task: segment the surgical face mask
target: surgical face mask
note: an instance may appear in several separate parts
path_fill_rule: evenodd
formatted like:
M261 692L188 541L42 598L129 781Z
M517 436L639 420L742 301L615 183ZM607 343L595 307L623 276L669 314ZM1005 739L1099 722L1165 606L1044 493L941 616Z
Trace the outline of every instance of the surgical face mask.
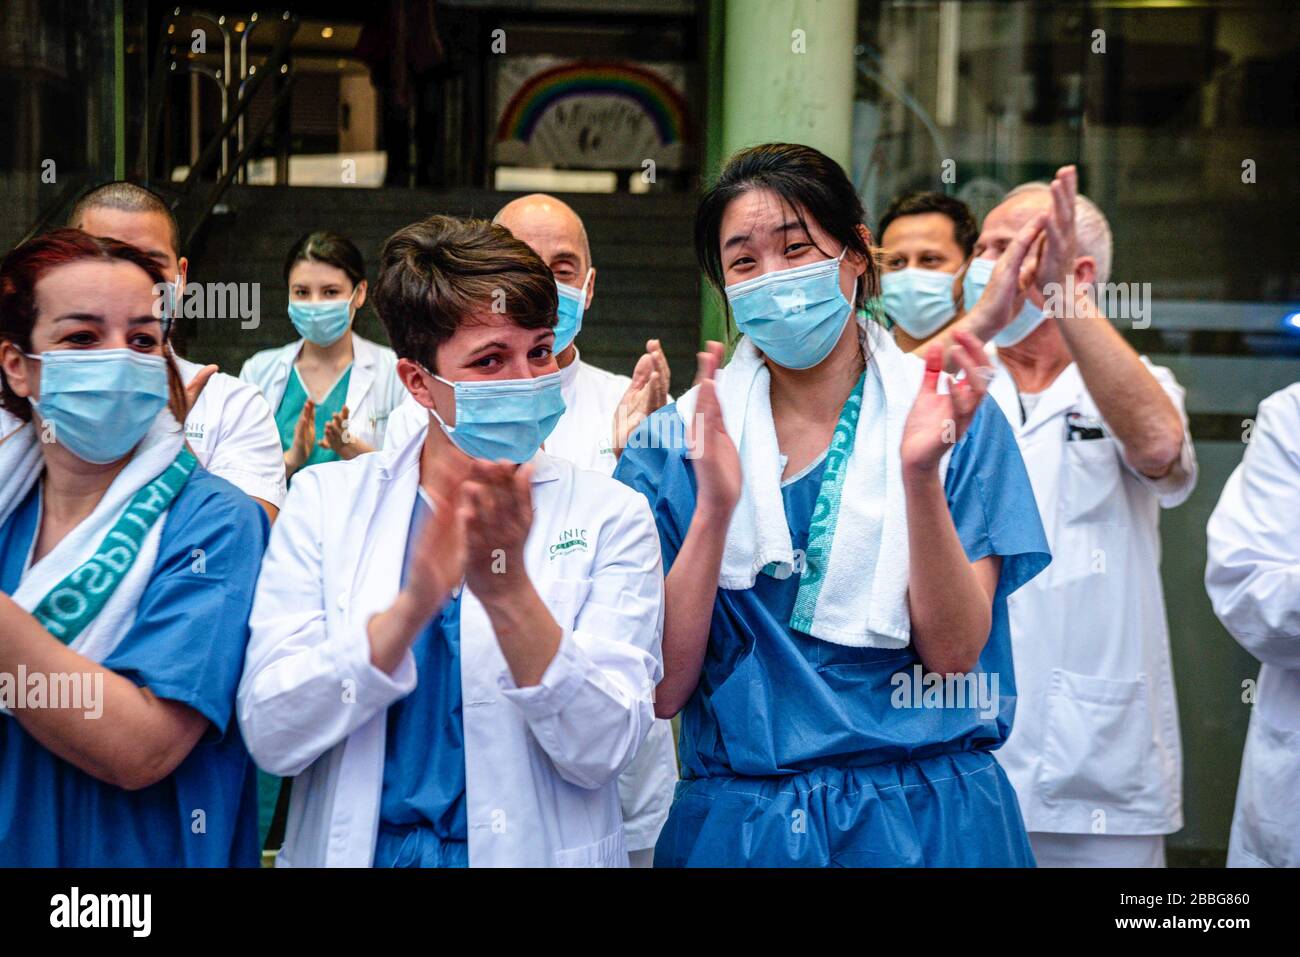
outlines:
M558 320L555 329L554 353L558 354L569 346L575 339L581 328L588 287L593 272L589 269L582 286L577 288L557 282L558 304Z
M1047 316L1026 296L1023 306L1015 318L1005 327L995 335L992 341L999 347L1008 347L1016 345L1036 329ZM968 312L982 295L997 261L989 259L975 259L970 263L963 281L964 306Z
M520 464L532 458L552 431L565 411L560 372L524 379L450 381L425 369L426 374L451 387L454 392L456 426L449 427L434 408L430 411L450 440L470 457L489 460L505 459Z
M182 280L179 272L174 282L166 282L163 292L164 300L161 319L162 333L165 341L170 336L175 320L180 315Z
M954 275L936 270L909 267L898 271L885 273L881 279L883 304L886 314L913 339L926 339L938 331L954 317L956 311L953 299Z
M847 250L847 245L839 257L768 273L753 279L727 286L725 291L739 330L751 339L757 348L779 365L791 369L806 369L817 365L831 353L852 313L852 304L844 297L839 280L839 265Z
M49 351L29 358L41 361L40 398L31 402L43 421L53 426L52 439L84 461L102 465L120 460L141 441L170 397L167 369L164 357L125 349Z
M357 289L345 300L330 300L319 302L291 301L288 307L289 316L296 330L306 339L319 346L325 347L334 344L347 332L351 321L351 303L356 294Z

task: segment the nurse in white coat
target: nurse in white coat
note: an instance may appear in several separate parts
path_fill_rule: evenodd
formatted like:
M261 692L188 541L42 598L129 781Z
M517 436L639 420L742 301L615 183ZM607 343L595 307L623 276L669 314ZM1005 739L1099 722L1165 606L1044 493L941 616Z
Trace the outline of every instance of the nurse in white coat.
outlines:
M493 219L534 250L551 270L559 297L559 316L553 350L560 372L560 386L566 409L543 445L547 454L611 476L630 430L668 401L669 369L658 340L650 340L631 377L614 374L580 359L575 341L595 293L596 273L585 227L575 211L556 197L536 193L510 201ZM652 867L654 847L671 808L678 770L670 721L657 720L639 754L618 780L631 865ZM431 420L428 410L409 394L390 417L384 447L389 448L405 444L411 436L428 428Z
M607 478L537 451L562 409L553 355L556 289L542 260L502 228L485 222L435 217L397 232L386 244L375 299L400 359L401 379L438 422L402 447L308 470L293 483L261 572L238 708L242 731L259 765L274 773L295 776L281 866L625 866L628 861L615 778L635 756L653 722L652 690L661 676L662 572L654 523L643 498ZM505 290L506 313L493 311L494 292Z
M1261 404L1243 461L1228 479L1208 526L1207 590L1218 618L1237 641L1261 663L1240 775L1228 857L1228 866L1300 867L1300 513L1294 505L1300 496L1300 383L1272 395Z
M185 359L174 350L175 324L168 324L169 346L186 388L188 410L184 424L187 443L203 468L231 483L258 502L273 521L282 505L286 488L284 462L271 409L256 387L219 371L216 365L205 366ZM129 182L110 182L88 193L74 206L68 225L95 235L135 245L160 265L172 288L174 303L183 304L187 286L188 260L179 253L177 223L168 205L153 192Z
M1181 746L1160 572L1159 513L1184 502L1195 486L1197 467L1183 407L1183 390L1168 370L1153 366L1131 348L1099 308L1090 291L1108 279L1111 251L1110 230L1098 208L1076 194L1076 170L1066 166L1051 185L1034 184L1014 190L985 219L965 281L965 302L978 301L994 258L1025 221L1050 209L1070 241L1072 266L1048 303L1043 277L1036 277L1022 308L994 338L990 392L1016 433L1053 557L1050 567L1009 599L1018 701L1014 730L997 757L1015 786L1038 866L1164 866L1164 836L1182 828Z
M289 290L289 317L302 338L283 347L260 351L244 364L239 377L259 387L273 410L288 478L304 467L328 461L347 459L381 448L389 414L405 394L395 374L396 357L391 349L365 339L351 329L356 315L366 301L367 287L361 254L350 240L331 232L314 232L301 237L290 251L283 270Z

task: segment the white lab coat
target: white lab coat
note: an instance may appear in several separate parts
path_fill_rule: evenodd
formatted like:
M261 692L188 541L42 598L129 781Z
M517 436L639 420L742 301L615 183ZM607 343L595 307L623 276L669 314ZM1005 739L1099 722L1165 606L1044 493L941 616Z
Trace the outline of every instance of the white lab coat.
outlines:
M1198 469L1183 407L1184 391L1169 371L1143 360L1183 417L1185 434L1180 460L1166 477L1152 481L1129 466L1108 427L1101 438L1067 441L1068 424L1096 428L1104 423L1075 363L1068 366L1039 398L1023 425L1015 382L992 351L996 373L989 389L1016 434L1052 555L1050 566L1009 598L1018 703L1012 733L996 755L1017 791L1027 831L1079 834L1158 835L1182 828L1181 746L1160 571L1159 510L1183 503L1194 487Z
M248 495L263 500L278 509L283 503L286 485L283 451L270 407L257 387L233 376L218 372L209 379L186 419L185 426L186 439L202 467L233 484ZM204 366L174 355L183 381L188 384Z
M653 689L661 676L663 570L655 524L643 497L605 477L539 453L532 488L535 519L524 552L530 578L564 632L560 648L537 687L516 688L482 605L468 590L463 597L460 624L469 857L471 866L624 866L628 863L615 778L634 757L653 721ZM255 761L270 773L295 777L285 843L277 863L283 866L369 866L373 861L382 788L387 708L414 688L418 678L410 651L391 677L372 665L366 628L370 617L390 606L398 592L409 522L416 495L421 437L413 437L405 446L342 462L325 463L296 475L266 552L250 621L251 637L237 700L240 727ZM587 545L554 552L553 546L576 538Z
M389 415L407 394L396 373L396 356L391 349L368 340L352 331L354 354L345 402L350 414L350 431L376 449L382 448ZM245 363L240 373L240 378L255 385L261 390L273 413L277 410L284 395L292 367L302 349L302 339L284 346L258 352Z
M1233 637L1261 663L1241 769L1229 848L1228 866L1300 867L1300 507L1300 383L1274 394L1261 403L1244 459L1228 480L1208 524L1206 587L1216 614Z
M565 412L543 446L547 454L564 459L580 467L611 476L617 463L612 446L613 421L617 407L631 382L629 377L613 374L576 359L560 371ZM640 752L618 781L629 851L653 848L671 809L678 773L670 721L657 720ZM418 432L423 434L430 421L429 412L408 394L390 416L385 448L401 445Z

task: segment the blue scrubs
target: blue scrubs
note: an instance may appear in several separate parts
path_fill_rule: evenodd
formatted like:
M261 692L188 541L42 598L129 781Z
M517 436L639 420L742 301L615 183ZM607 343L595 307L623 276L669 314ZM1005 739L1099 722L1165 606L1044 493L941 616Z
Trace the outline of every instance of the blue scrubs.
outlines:
M102 665L163 698L183 703L206 717L211 726L183 762L163 781L133 792L100 781L54 755L29 734L13 716L0 719L0 866L94 867L254 866L258 865L255 771L232 714L248 637L248 620L269 524L262 508L227 482L198 467L173 502L162 527L157 559L130 629ZM0 528L0 590L11 595L19 585L37 526L39 483Z
M977 669L991 694L989 707L926 707L915 649L883 650L834 645L794 630L788 625L800 582L797 574L780 581L763 573L749 590L718 590L700 683L681 715L680 754L683 769L673 808L656 847L655 866L1033 866L1015 792L991 753L1009 734L1016 701L1006 598L1048 564L1049 553L1031 488L1014 436L995 403L984 401L950 460L944 488L960 539L971 562L993 554L1002 557L990 635ZM656 518L666 569L680 550L695 506L695 475L681 448L649 448L654 436L680 435L673 405L644 422L622 456L614 476L647 496ZM794 548L805 548L822 474L821 462L783 484L782 495Z
M468 867L466 789L460 658L460 592L432 619L412 645L419 681L410 694L389 708L379 829L374 862L375 867ZM409 527L403 573L403 585L420 529L432 513L422 490L416 500Z

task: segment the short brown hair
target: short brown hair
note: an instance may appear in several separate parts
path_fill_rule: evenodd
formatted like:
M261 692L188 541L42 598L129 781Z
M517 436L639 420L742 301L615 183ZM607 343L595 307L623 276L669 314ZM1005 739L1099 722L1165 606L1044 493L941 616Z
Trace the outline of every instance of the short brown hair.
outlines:
M557 292L552 272L533 250L503 227L481 219L463 219L438 215L400 229L385 242L382 252L372 300L397 355L421 363L434 372L437 350L467 320L486 307L502 309L516 324L527 329L553 328L557 320Z

